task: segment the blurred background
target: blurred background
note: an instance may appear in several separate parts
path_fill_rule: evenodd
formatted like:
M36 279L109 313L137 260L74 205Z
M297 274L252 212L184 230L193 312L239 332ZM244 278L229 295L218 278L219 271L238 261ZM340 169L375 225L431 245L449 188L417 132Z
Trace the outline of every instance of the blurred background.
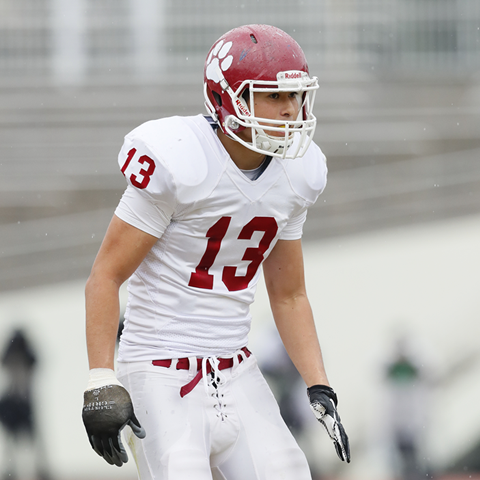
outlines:
M309 214L304 236L307 283L330 379L340 398L339 411L351 440L352 464L339 463L328 438L307 408L305 389L289 364L275 334L263 283L259 284L251 343L279 400L286 419L309 458L315 479L385 480L431 478L450 480L480 478L480 276L480 1L474 0L68 0L0 0L0 474L6 479L136 479L133 459L122 470L108 465L90 449L80 418L88 368L85 349L83 287L105 231L125 185L116 160L124 135L140 123L157 117L203 113L203 61L212 43L227 30L245 23L269 23L284 29L301 44L320 83L315 110L318 122L315 140L328 156L329 186Z

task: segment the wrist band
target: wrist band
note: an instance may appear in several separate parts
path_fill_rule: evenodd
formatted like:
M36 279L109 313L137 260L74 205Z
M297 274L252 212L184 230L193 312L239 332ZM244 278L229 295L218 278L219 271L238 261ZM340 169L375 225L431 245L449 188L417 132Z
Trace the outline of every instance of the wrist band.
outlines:
M116 377L114 370L107 368L94 368L89 371L89 378L87 386L86 391L102 387L108 385L116 385L123 386Z

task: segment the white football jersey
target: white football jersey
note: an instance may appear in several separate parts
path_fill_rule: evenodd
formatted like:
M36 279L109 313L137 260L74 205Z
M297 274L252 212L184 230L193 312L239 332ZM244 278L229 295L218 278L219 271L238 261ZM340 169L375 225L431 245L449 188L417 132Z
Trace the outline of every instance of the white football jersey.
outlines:
M137 361L192 356L226 355L246 345L251 319L249 307L253 301L261 265L279 239L292 240L300 238L308 207L314 203L326 184L327 167L325 157L318 146L312 143L304 157L293 160L272 158L263 174L256 180L249 180L233 162L206 117L200 115L191 117L173 117L147 122L127 135L119 156L120 167L129 184L115 213L121 219L159 239L128 282L129 296L119 351L119 361Z

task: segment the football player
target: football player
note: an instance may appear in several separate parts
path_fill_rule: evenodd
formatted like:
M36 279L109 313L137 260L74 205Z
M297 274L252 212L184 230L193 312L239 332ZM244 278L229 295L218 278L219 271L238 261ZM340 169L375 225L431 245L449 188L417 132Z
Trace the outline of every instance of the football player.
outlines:
M149 121L126 135L118 163L128 185L109 226L86 286L86 327L90 375L84 398L83 419L92 448L109 463L121 466L128 458L119 434L125 426L127 439L141 479L191 480L223 479L232 480L311 479L307 461L280 415L278 407L247 345L251 319L249 311L262 268L275 322L288 353L305 382L312 411L326 428L342 461L350 462L349 442L337 412L337 397L328 381L305 285L301 238L307 211L325 187L327 172L325 156L312 140L316 124L313 108L318 78L310 76L304 53L294 39L275 26L246 25L227 32L213 45L205 61L204 92L208 116L173 117ZM114 354L119 315L119 286L128 279L129 296L115 374Z

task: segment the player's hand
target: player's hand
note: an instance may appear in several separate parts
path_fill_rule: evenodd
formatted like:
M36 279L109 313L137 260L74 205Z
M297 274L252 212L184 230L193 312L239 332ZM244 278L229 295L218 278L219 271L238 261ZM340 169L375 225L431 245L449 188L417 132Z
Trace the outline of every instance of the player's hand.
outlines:
M337 453L341 460L350 463L350 450L348 437L341 423L340 417L336 409L338 401L335 393L332 388L322 385L315 385L306 389L309 397L311 409L320 423L322 423L333 442Z
M132 402L129 393L115 378L115 383L87 389L84 393L84 404L82 414L83 420L91 446L97 454L103 457L109 464L121 466L129 460L121 439L121 431L126 425L130 426L134 434L139 438L145 438L145 433L134 413Z

